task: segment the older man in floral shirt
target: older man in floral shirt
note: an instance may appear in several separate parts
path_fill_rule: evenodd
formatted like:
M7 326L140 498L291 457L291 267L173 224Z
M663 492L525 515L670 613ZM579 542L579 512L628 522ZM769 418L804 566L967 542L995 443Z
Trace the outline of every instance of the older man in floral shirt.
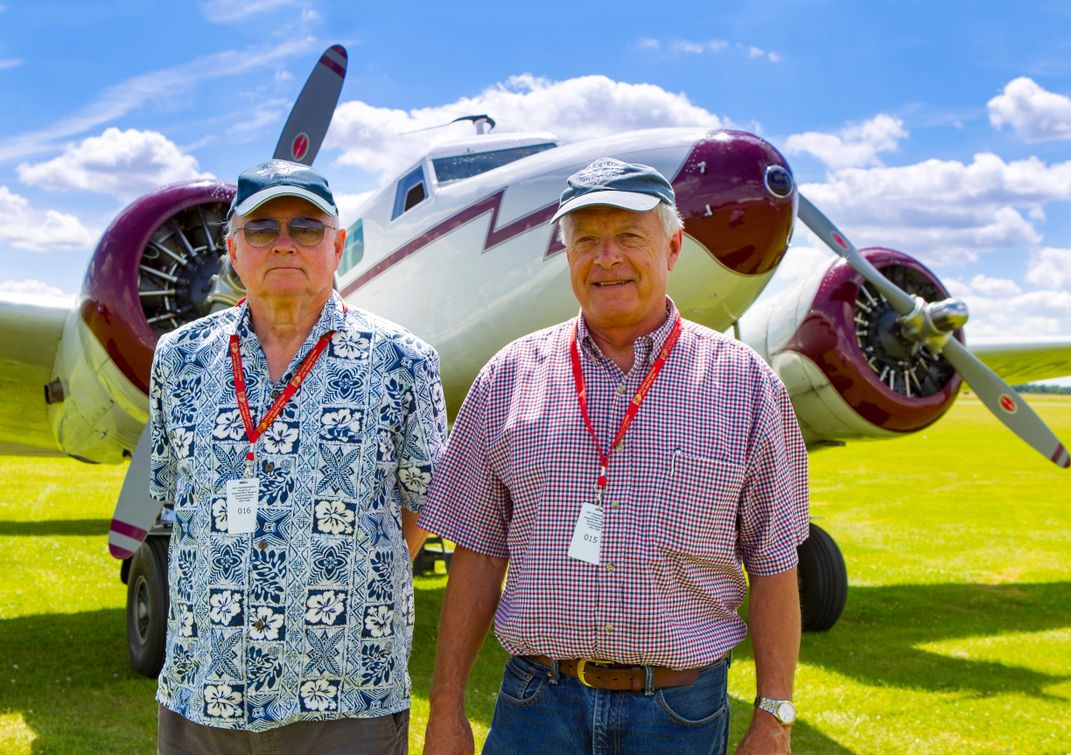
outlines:
M175 523L169 551L170 610L165 664L159 680L161 752L288 751L402 752L406 751L410 683L407 671L413 624L413 592L409 559L424 539L415 521L444 443L445 415L435 351L402 328L344 303L331 287L345 238L326 179L307 166L273 160L241 174L226 240L231 262L248 289L246 302L183 327L161 339L153 365L150 404L153 497L175 503Z

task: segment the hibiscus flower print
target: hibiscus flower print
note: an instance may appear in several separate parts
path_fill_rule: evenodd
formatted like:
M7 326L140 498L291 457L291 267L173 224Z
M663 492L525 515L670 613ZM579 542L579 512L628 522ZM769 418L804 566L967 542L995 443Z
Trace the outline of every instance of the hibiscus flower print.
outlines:
M184 608L179 619L179 635L182 637L191 637L194 633L194 617L192 612L188 608Z
M261 606L256 608L250 618L249 635L253 640L274 640L279 638L280 630L283 625L284 618L281 613L277 613L269 607Z
M239 411L236 409L220 412L217 416L215 426L212 433L213 437L220 440L242 440L245 436L245 428Z
M303 708L312 711L319 711L334 710L337 705L336 698L338 687L329 680L319 679L307 681L301 685L300 692Z
M393 611L388 605L379 605L367 607L364 623L365 636L378 637L390 636L392 632Z
M431 480L430 474L420 467L411 466L407 466L399 469L398 473L399 481L404 488L415 493L422 495L426 494Z
M233 619L241 613L241 594L235 591L221 590L210 595L210 618L214 623L222 625L230 624Z
M321 418L322 436L331 439L346 441L356 439L361 428L360 424L361 416L359 412L354 412L348 408L324 411Z
M370 346L370 340L366 335L357 333L343 332L336 332L332 339L334 353L341 358L352 359L357 358L367 351Z
M277 420L266 430L262 437L264 449L267 453L276 454L287 454L292 453L294 445L298 438L298 429Z
M212 504L213 529L223 532L228 530L228 523L226 499L215 499Z
M317 503L315 507L316 526L318 531L329 534L351 534L354 528L355 514L340 501L322 500Z
M193 440L193 432L188 429L179 427L175 429L174 433L171 439L177 458L187 458L190 452L190 448Z
M310 624L334 624L345 614L345 595L331 590L324 591L311 591L307 600L305 615L306 622Z
M237 690L228 685L206 685L204 692L205 709L208 715L215 717L226 718L238 717L241 713L241 707L243 703L243 698L241 690Z

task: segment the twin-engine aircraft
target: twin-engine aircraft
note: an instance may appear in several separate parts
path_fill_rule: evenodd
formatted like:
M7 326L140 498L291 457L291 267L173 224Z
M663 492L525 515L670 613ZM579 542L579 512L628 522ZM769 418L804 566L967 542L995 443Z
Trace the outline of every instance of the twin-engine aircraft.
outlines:
M1071 466L1068 452L1042 421L987 363L1019 383L1071 373L1071 341L994 344L968 351L962 335L968 312L927 268L904 252L878 247L859 250L798 191L785 157L759 136L739 131L678 128L652 129L563 145L550 133L493 134L490 116L471 116L478 134L436 147L366 201L350 227L336 285L348 301L406 326L438 348L450 414L456 411L478 369L504 344L530 331L567 319L577 312L557 227L550 223L567 176L603 155L652 165L672 180L685 223L684 247L669 289L683 315L719 331L731 331L758 351L786 383L809 448L902 436L928 427L950 408L964 379L999 419L1054 464ZM0 404L0 453L62 454L97 463L133 458L108 536L111 553L123 561L121 574L128 587L128 637L133 665L149 676L161 667L167 606L166 537L170 519L147 496L147 390L153 349L159 336L216 308L230 306L242 295L241 284L227 266L221 234L234 186L211 180L166 186L135 201L106 230L92 258L81 297L73 311L0 302L0 339L5 367L0 385L18 399ZM311 164L330 120L345 72L346 52L337 45L324 53L299 98L275 154ZM805 629L829 629L844 607L848 582L842 556L830 536L812 523L810 539L800 548L801 606ZM756 301L787 253L797 217L840 257L777 295Z

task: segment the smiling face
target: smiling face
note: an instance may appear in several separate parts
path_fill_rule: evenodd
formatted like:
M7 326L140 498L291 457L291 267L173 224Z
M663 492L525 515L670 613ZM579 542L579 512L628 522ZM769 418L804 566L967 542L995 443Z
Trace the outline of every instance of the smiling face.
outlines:
M256 247L248 243L240 230L226 239L230 261L246 288L250 300L261 300L285 298L307 298L314 301L327 301L333 286L333 277L342 255L346 231L336 228L339 219L328 215L305 200L295 197L281 197L267 202L246 216L237 217L234 224L238 229L254 219L271 218L282 221L279 236L267 246ZM322 221L328 226L321 241L313 246L305 246L297 243L290 236L288 222L296 218L310 218Z
M635 212L607 206L593 206L572 212L566 247L572 286L588 326L596 330L624 333L637 337L655 330L665 319L665 300L669 272L674 267L681 248L682 234L678 231L671 236L666 233L657 211Z

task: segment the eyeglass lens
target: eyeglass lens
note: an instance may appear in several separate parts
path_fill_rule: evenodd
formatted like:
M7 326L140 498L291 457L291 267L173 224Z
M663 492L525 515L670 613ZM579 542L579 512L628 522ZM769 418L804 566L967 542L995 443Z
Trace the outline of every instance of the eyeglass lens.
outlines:
M263 247L269 245L279 237L282 223L287 226L289 236L297 243L303 246L313 246L322 241L327 226L320 220L311 218L299 217L285 221L269 218L262 218L249 221L241 229L248 243L256 247Z

